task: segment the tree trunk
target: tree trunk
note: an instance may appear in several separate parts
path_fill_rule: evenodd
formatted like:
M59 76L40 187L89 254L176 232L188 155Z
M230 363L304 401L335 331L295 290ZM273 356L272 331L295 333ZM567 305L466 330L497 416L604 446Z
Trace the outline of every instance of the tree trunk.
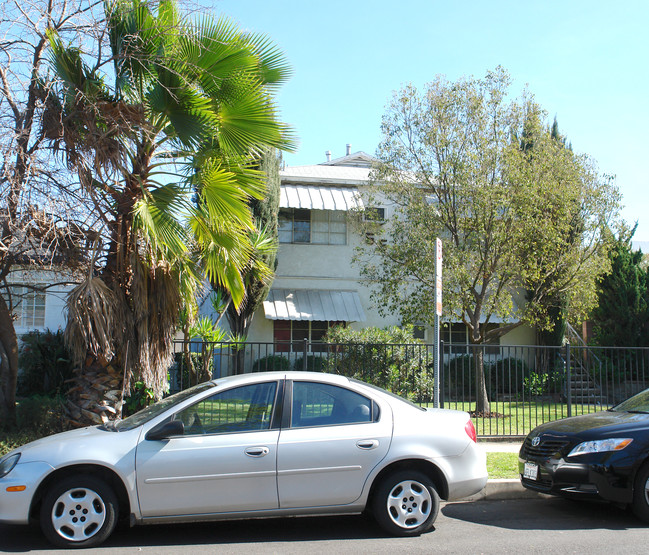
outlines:
M75 372L74 386L68 391L66 411L69 424L73 427L80 427L98 425L121 418L123 401L123 372L119 370L122 366L115 357L110 363L89 355L82 368L77 368Z
M4 299L0 295L0 425L8 428L13 427L16 423L16 413L15 400L18 366L18 343L12 317L8 307Z
M486 384L484 364L484 350L481 345L473 347L473 356L476 375L476 413L487 415L490 413L490 404L487 391Z

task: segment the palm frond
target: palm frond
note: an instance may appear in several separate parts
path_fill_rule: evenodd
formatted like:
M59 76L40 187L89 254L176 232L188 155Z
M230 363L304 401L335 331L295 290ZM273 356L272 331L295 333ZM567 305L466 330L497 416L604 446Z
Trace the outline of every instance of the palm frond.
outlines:
M276 87L284 83L291 77L292 70L283 53L271 40L268 36L261 34L251 33L244 35L244 40L251 45L259 60L259 70L261 79L264 85Z
M220 109L220 124L217 135L218 140L223 148L232 152L243 153L254 151L258 145L264 145L286 150L293 149L295 144L291 129L287 126L279 123L276 115L276 111L267 93L260 86L248 91L247 96L229 104L223 104Z
M172 184L168 184L151 191L144 197L136 202L133 211L133 224L135 229L140 231L148 244L154 249L163 253L165 259L172 261L182 257L187 251L187 238L184 227L179 221L176 213L182 200L181 193L178 187Z

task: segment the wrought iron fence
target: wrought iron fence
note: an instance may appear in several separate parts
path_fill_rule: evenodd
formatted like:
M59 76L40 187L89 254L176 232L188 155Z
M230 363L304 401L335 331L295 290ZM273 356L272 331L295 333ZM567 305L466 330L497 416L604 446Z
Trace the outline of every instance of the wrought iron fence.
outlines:
M649 348L611 348L566 345L561 347L441 344L440 403L442 407L472 412L478 434L483 437L521 437L543 422L606 409L649 386ZM211 378L241 373L296 370L331 372L351 376L377 385L431 408L434 395L433 344L331 344L302 342L246 343L211 343L192 341L176 343L174 362L169 372L171 391L177 391ZM480 386L479 376L484 376L484 390Z

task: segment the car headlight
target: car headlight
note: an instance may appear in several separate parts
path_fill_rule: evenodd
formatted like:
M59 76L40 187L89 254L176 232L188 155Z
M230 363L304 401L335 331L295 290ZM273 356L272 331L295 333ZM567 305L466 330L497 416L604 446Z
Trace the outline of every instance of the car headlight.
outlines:
M606 439L582 442L572 449L568 456L583 455L583 454L604 452L615 451L619 451L627 447L633 440L630 438L612 438Z
M11 472L17 463L20 458L20 453L15 453L4 458L0 459L0 478L4 477Z

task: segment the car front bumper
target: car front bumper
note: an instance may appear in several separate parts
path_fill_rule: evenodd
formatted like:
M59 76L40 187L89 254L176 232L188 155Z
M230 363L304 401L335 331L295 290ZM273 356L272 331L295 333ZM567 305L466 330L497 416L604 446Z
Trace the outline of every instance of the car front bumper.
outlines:
M0 523L13 524L27 524L29 520L29 514L33 498L38 486L47 474L53 470L52 466L44 462L31 462L23 463L19 462L8 475L0 480Z
M578 463L562 459L551 459L543 461L526 459L519 457L519 473L522 485L528 489L548 494L574 498L591 499L598 499L626 504L632 502L632 468L618 465L601 463ZM523 476L526 462L538 466L538 471L536 479Z

